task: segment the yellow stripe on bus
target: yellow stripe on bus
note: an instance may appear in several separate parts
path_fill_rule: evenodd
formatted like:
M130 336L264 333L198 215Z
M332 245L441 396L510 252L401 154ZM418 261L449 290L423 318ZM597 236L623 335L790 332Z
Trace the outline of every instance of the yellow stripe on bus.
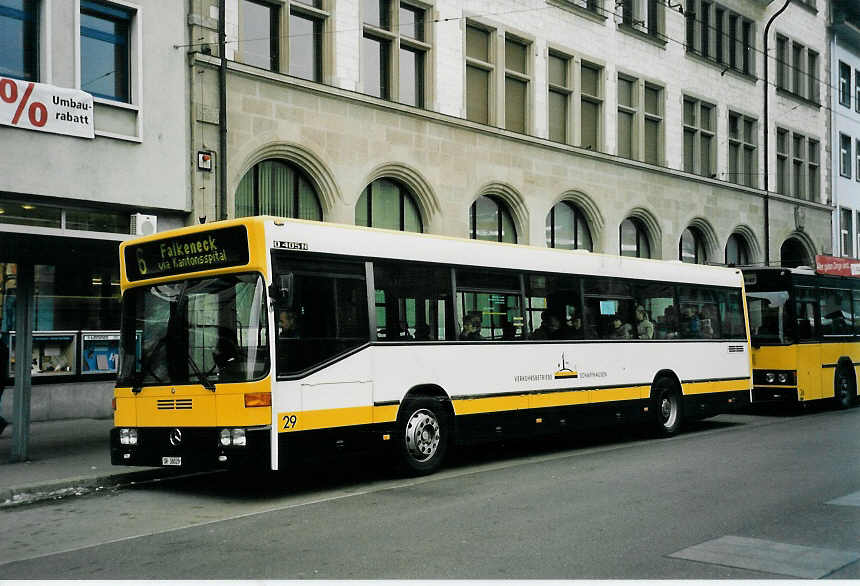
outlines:
M560 392L524 394L460 399L453 399L452 404L456 415L460 416L585 404L642 399L650 397L650 385L581 390ZM280 433L304 431L396 421L399 405L386 405L377 407L365 406L307 411L283 412L278 414L278 429ZM685 395L749 390L749 378L735 381L715 381L684 384Z

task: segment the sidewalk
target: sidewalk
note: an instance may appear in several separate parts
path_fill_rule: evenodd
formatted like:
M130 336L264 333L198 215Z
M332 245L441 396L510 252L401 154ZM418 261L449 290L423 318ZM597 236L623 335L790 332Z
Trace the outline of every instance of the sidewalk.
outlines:
M10 463L12 448L12 424L8 426L0 438L0 508L97 490L171 475L176 471L153 468L114 466L110 465L109 432L113 424L113 419L76 419L30 423L29 461L21 463Z

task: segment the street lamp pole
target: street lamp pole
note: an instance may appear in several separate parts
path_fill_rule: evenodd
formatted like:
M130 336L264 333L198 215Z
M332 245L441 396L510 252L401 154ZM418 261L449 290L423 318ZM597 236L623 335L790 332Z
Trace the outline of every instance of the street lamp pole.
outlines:
M763 40L764 58L764 112L763 112L764 124L764 235L765 266L769 266L770 262L769 206L769 102L769 77L768 46L769 30L773 22L780 14L786 10L791 0L785 0L784 4L768 21L765 27Z

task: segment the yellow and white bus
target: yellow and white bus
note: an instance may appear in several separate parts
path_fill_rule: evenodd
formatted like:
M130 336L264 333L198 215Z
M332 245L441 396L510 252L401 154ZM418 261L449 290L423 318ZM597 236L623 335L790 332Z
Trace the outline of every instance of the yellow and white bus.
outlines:
M213 467L254 461L281 470L294 458L317 450L390 446L407 473L426 473L438 468L450 444L516 435L543 434L616 422L649 422L663 436L677 432L684 419L706 417L749 402L751 371L742 276L739 270L274 218L258 217L200 225L132 240L121 245L123 312L120 372L115 393L115 427L111 435L112 463L125 465Z
M830 399L840 408L848 408L856 402L857 390L856 366L860 363L860 330L855 330L855 316L860 314L860 278L818 274L808 268L763 268L744 270L751 336L754 386L751 399L755 403L780 403L801 404L812 401Z

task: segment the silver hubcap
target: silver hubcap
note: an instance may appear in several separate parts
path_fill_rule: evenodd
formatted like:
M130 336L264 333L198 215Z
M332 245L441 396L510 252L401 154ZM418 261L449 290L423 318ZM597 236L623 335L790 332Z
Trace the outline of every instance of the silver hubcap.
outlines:
M662 396L660 406L663 425L666 428L671 428L674 424L677 417L677 410L675 404L675 400L673 396L667 394Z
M406 446L409 453L416 461L423 462L428 460L436 454L441 438L439 424L433 412L426 409L421 409L412 413L406 424L405 435Z

